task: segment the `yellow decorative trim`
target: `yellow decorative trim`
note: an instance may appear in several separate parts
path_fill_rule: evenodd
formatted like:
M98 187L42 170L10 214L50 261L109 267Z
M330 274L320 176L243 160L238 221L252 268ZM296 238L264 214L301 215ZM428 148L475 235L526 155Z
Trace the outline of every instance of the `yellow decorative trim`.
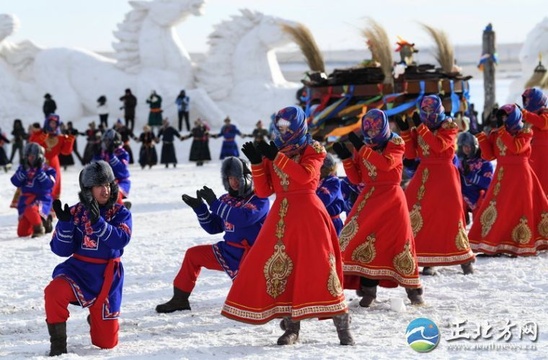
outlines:
M353 251L351 259L366 264L372 261L376 256L376 251L374 245L376 240L374 232L367 237L365 242L360 245Z
M287 280L293 269L293 262L285 252L285 246L282 241L285 231L285 221L284 219L287 214L288 206L288 202L285 197L281 202L280 208L278 214L280 218L277 224L275 235L279 241L274 246L274 253L267 261L264 267L263 271L266 281L267 293L275 299L286 290Z
M370 162L365 159L362 158L362 162L365 167L366 167L368 171L368 175L370 176L372 180L375 180L378 174L377 175L376 167Z
M506 154L507 147L506 146L503 142L500 136L498 136L496 140L496 145L498 148L500 152L500 155L505 156Z
M389 141L397 145L403 145L404 143L404 139L403 141L402 137L397 137L395 136Z
M459 220L458 225L458 232L455 239L455 243L458 250L466 250L470 248L469 241L462 220Z
M541 236L545 238L548 238L548 214L547 212L543 212L541 215L541 220L539 223L538 227L538 231Z
M320 143L318 141L314 141L312 144L312 146L317 153L319 153L326 152L324 146Z
M364 207L367 201L373 193L376 187L371 187L371 189L365 194L363 199L361 200L355 213L352 217L350 221L344 226L339 237L339 242L341 251L345 250L349 243L354 237L357 233L359 229L359 225L357 219L360 213Z
M501 186L501 181L504 175L504 167L502 166L500 166L499 170L498 168L497 182L494 186L494 188L493 193L495 197L499 194Z
M422 172L421 184L418 191L417 195L417 199L420 201L422 200L426 191L426 188L425 183L427 182L429 175L429 169L427 168L425 168Z
M415 237L422 228L424 223L422 216L420 212L421 208L420 204L415 204L409 214L410 215L410 219L411 225L413 232L413 234Z
M417 265L414 260L413 253L412 255L410 240L408 239L405 244L403 251L394 257L393 264L396 270L401 273L408 276L413 274L415 272Z
M520 224L517 225L512 231L512 240L517 243L520 244L525 244L529 243L532 237L532 232L528 225L528 221L524 215L520 220Z
M486 237L487 235L490 231L497 218L498 214L496 207L496 201L492 199L489 205L480 216L480 222L482 226L482 237Z
M429 145L426 143L421 135L419 135L418 138L417 137L419 147L422 149L423 155L427 156L430 154L429 151Z
M328 280L327 285L328 290L333 297L338 297L342 295L343 291L342 285L337 273L336 264L336 259L333 253L329 253L330 272Z
M289 186L289 176L282 171L275 163L273 166L273 167L276 174L280 179L280 184L284 190L285 191L287 191Z

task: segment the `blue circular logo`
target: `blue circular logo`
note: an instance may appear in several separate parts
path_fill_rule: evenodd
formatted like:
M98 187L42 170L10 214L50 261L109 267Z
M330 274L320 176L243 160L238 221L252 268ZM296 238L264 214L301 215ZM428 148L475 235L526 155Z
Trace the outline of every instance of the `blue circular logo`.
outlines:
M425 318L418 318L412 321L411 321L406 330L406 339L411 348L418 352L428 352L433 350L438 344L440 339L440 335L438 327L432 320Z

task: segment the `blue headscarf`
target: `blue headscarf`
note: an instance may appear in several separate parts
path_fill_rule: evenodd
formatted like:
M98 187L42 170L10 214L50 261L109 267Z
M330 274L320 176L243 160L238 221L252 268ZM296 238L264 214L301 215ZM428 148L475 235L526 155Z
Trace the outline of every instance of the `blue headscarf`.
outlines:
M499 108L497 112L497 115L502 117L503 122L506 129L510 134L514 135L523 128L522 114L518 107L514 104L506 104Z
M43 128L46 133L51 134L58 135L60 134L60 130L61 124L59 115L55 114L50 114L46 117ZM53 121L57 124L56 128L52 128L50 125L51 120L52 121Z
M274 143L278 147L279 151L290 157L298 154L304 149L306 145L312 143L312 139L308 131L305 113L299 106L289 106L278 111L274 120L275 126L273 130L275 136ZM280 126L286 126L288 127L285 133L281 133L279 129Z
M390 138L391 136L391 132L386 114L382 111L378 109L371 109L362 118L361 130L364 138L364 142L366 145L374 148L383 147Z
M541 108L546 107L548 102L547 97L540 88L535 87L533 88L529 88L524 91L522 95L522 99L524 108L528 111L533 112L538 112Z
M420 112L419 112L421 120L429 129L434 130L440 128L442 124L446 119L445 110L443 106L440 98L436 95L428 95L423 98L420 105Z

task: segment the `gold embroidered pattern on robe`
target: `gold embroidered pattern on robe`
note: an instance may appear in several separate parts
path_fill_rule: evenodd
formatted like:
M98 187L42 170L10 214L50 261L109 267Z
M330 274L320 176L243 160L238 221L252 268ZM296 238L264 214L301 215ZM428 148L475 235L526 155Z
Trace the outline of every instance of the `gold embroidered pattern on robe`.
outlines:
M429 154L429 145L424 141L423 137L419 135L417 139L418 140L418 144L419 146L422 150L423 155L428 156Z
M333 297L339 297L343 293L343 289L339 278L337 274L336 265L336 259L334 254L330 253L329 256L330 270L330 274L328 280L327 286L328 290Z
M506 146L503 142L500 136L498 136L496 140L496 146L498 147L500 154L500 155L505 156L506 154L507 147Z
M364 207L367 201L373 193L376 187L372 187L364 196L365 197L361 200L355 213L350 220L343 228L340 234L339 238L339 242L341 251L345 250L349 243L355 236L359 230L359 225L357 219L361 211Z
M285 223L284 219L287 213L288 206L288 202L285 197L281 202L279 213L280 218L276 227L276 236L278 240L277 244L274 247L274 253L267 261L264 267L263 271L266 281L266 285L267 293L274 298L277 297L285 291L288 278L292 272L293 268L293 263L285 251L285 246L282 240L285 232Z
M47 152L51 151L59 142L59 140L57 136L49 137L51 136L46 136L44 140L46 147L45 146Z
M520 244L525 244L529 243L532 237L532 232L528 225L528 223L526 217L522 217L520 220L520 224L517 225L512 231L512 240L517 243Z
M362 162L364 166L368 169L368 175L372 178L370 179L375 180L377 176L377 174L376 167L370 162L362 158Z
M499 194L501 186L501 181L504 175L504 167L502 166L499 167L497 177L497 182L494 186L494 188L493 193L495 197Z
M402 252L395 256L393 260L393 264L396 270L401 273L405 275L412 275L415 271L417 265L414 260L413 255L410 249L410 242L411 241L407 240Z
M541 236L545 238L548 238L548 214L547 212L543 212L541 215L541 219L542 218L538 226L538 231Z
M428 179L429 175L429 171L426 167L422 172L421 184L418 190L417 195L417 203L414 204L410 213L411 226L413 231L413 235L416 236L423 226L424 222L422 216L420 212L421 208L420 202L424 197L426 190L425 184Z
M365 242L360 245L356 247L352 254L352 260L358 261L362 263L366 264L372 261L376 256L376 251L374 245L376 241L375 234L373 233L367 237Z
M482 237L486 237L489 232L491 229L497 218L498 214L496 207L496 202L495 200L491 200L489 205L480 216L480 222L482 226Z
M273 166L274 170L280 179L280 184L285 191L289 190L288 189L289 183L289 179L288 181L289 176L282 171L278 166L274 165Z
M462 220L459 220L458 227L458 232L455 239L455 242L457 249L462 250L468 250L470 247L469 242Z

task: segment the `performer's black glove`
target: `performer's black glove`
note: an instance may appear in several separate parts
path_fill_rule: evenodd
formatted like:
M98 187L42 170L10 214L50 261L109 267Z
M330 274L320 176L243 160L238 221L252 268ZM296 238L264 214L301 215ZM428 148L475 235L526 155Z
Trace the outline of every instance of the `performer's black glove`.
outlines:
M497 120L496 125L498 129L504 125L504 117L507 117L507 113L504 110L500 109L496 111L496 117Z
M406 119L405 121L400 115L395 115L394 117L394 121L395 121L398 127L401 131L408 131L409 129L410 128L408 123Z
M99 204L93 197L91 190L85 189L80 192L79 195L80 200L86 209L89 213L89 219L91 224L94 225L98 220L100 216Z
M422 123L419 112L414 112L412 116L413 123L415 127L420 127L418 126Z
M247 142L245 143L244 143L241 150L251 163L252 164L260 164L262 161L262 156L259 150L254 146L253 142Z
M53 203L53 209L59 221L63 221L66 222L71 221L72 217L68 204L65 204L63 209L61 201L59 199L55 199Z
M274 160L278 152L278 148L277 147L273 141L271 141L269 145L265 142L259 142L257 146L258 146L259 151L267 158L271 160Z
M199 207L203 204L203 200L200 194L198 189L196 192L196 198L190 196L186 194L182 194L182 200L189 206L194 209L198 208Z
M351 132L348 134L348 138L349 140L353 145L357 152L358 151L359 151L364 144L363 140L357 135L353 132Z
M333 144L333 149L337 155L341 160L344 160L350 158L352 155L344 143L341 143L337 142Z
M217 201L217 197L211 188L204 186L203 189L199 190L198 193L201 198L202 198L211 206L216 199Z

